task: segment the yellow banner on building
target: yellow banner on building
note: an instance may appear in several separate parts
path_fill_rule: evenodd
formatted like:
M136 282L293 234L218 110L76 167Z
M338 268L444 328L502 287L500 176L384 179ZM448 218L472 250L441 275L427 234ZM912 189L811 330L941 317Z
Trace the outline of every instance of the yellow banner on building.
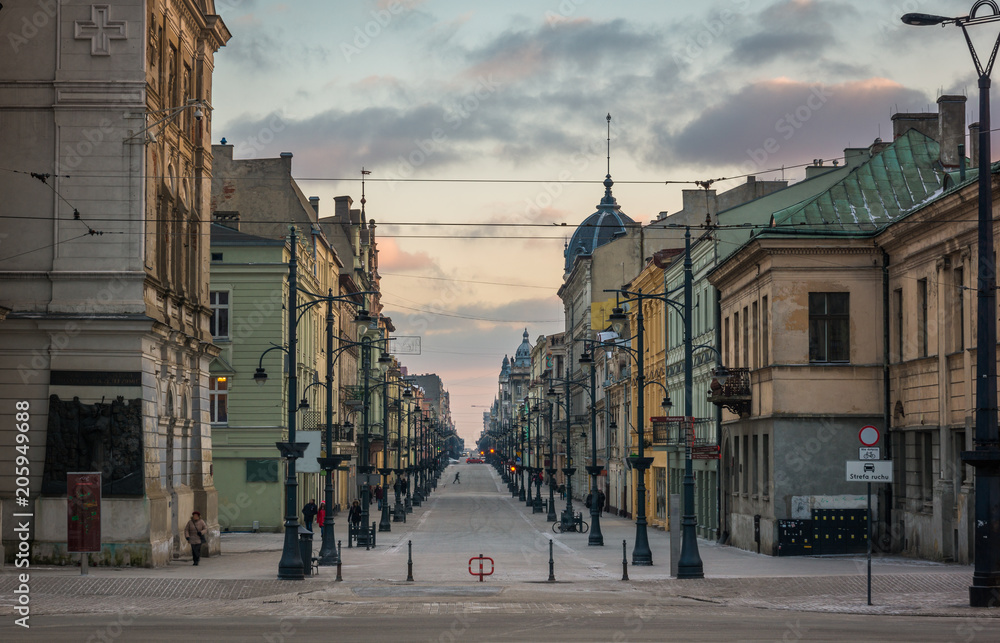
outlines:
M616 304L616 299L612 297L604 301L591 303L591 313L590 328L594 331L604 331L609 325L608 319L612 311Z

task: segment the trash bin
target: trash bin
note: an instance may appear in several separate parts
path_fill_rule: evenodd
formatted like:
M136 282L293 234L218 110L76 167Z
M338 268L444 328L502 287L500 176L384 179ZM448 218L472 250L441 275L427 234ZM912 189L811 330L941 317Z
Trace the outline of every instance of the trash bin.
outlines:
M298 528L300 553L302 560L304 576L311 577L312 562L312 548L313 532L307 529L300 524Z

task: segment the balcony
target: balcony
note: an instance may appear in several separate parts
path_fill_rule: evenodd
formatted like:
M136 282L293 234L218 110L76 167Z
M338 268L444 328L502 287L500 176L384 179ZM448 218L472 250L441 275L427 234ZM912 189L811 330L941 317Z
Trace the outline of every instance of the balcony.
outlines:
M717 380L713 379L708 394L709 401L728 410L742 418L749 417L751 408L751 393L750 368L730 368L728 371L729 375L721 386Z
M657 446L670 446L683 447L686 435L691 441L692 446L710 445L715 443L715 420L711 418L685 418L681 416L659 416L650 418L652 429L652 445Z

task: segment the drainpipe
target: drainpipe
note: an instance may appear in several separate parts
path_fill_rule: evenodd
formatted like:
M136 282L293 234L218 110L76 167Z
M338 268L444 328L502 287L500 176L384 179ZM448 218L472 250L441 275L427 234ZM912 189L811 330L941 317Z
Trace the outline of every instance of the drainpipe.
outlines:
M886 460L892 460L892 444L890 398L890 314L889 255L884 249L880 248L882 255L882 278L883 346L883 424L886 437L884 447ZM892 513L893 491L892 484L884 485L884 496L880 508L888 538L887 548L892 551Z

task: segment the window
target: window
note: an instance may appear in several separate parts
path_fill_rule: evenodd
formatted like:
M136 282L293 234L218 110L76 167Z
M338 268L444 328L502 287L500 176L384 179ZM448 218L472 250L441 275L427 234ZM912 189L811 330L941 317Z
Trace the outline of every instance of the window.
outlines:
M274 459L270 460L246 460L246 482L278 482L278 460Z
M750 322L748 312L748 307L743 307L742 324L742 341L743 353L741 363L740 365L745 368L749 368L751 365L749 359L749 326Z
M213 423L224 424L228 422L228 378L223 376L211 376L209 379L209 386L210 394L209 398L210 420Z
M903 351L904 345L903 322L904 318L903 305L903 296L902 289L898 289L894 291L896 327L897 360L901 362L904 357Z
M918 325L918 357L926 357L928 354L928 299L927 279L922 279L917 281L917 293L918 301L917 305Z
M754 301L752 304L752 310L751 335L754 339L754 349L752 353L753 361L749 366L755 369L759 367L760 362L759 349L760 345L759 332L759 321L758 302Z
M666 492L667 485L666 482L666 468L656 467L654 471L655 509L655 514L657 519L665 523L667 511Z
M751 458L752 466L752 470L751 474L752 478L752 492L755 496L759 494L759 480L758 471L760 454L759 453L759 436L755 434L752 437L752 454Z
M849 293L809 293L809 362L827 363L832 362L850 362L849 323Z
M762 465L763 473L762 477L763 481L763 486L762 491L765 498L769 496L770 488L771 484L770 479L770 459L769 434L762 434Z
M210 304L212 312L210 324L210 328L213 338L229 338L229 291L212 291L210 294Z
M750 472L749 459L749 436L744 435L742 438L742 450L741 467L743 480L742 485L743 493L745 494L749 493L749 476Z
M723 322L723 348L724 358L723 362L733 363L732 359L726 359L732 357L729 355L730 345L730 318L726 317Z
M768 366L770 362L769 349L769 320L768 297L764 296L762 299L761 314L761 339L762 367Z
M735 366L738 367L742 366L739 361L741 353L740 352L740 335L741 331L740 320L740 316L739 312L735 312L733 316L733 361Z
M921 489L921 496L925 505L930 505L933 501L933 432L929 431L921 431L916 433L917 443L916 441L919 472L919 478Z
M953 270L953 294L952 315L953 352L963 351L965 347L964 326L964 269L960 267Z

